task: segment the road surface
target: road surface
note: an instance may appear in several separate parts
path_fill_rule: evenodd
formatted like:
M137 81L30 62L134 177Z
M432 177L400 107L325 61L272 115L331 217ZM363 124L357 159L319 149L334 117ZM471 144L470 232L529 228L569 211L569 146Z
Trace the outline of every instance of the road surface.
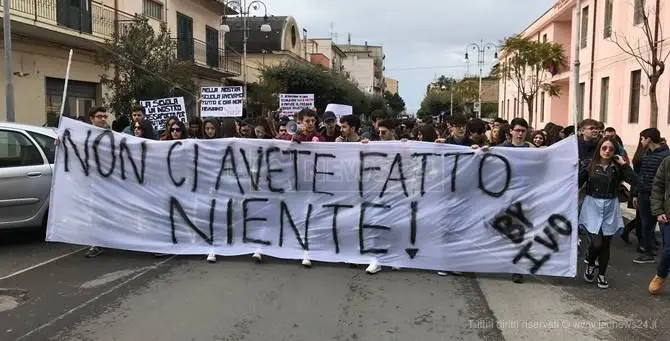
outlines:
M532 277L522 284L514 284L507 275L438 276L431 272L407 270L381 272L373 276L364 274L363 269L334 264L317 264L311 269L304 269L297 263L268 258L263 264L253 264L248 257L222 258L215 264L207 264L202 257L173 257L157 258L150 254L110 251L94 259L86 259L81 246L41 242L37 234L1 233L0 241L0 340L189 341L306 340L400 340L404 341L473 340L670 340L670 294L652 298L646 290L654 266L633 264L634 248L616 240L609 272L610 290L601 290L578 279Z

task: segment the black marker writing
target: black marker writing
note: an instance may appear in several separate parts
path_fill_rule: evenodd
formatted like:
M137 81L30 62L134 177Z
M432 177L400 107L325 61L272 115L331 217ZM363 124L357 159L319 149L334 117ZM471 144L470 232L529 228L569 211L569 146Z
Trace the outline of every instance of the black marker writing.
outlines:
M490 153L486 153L482 158L479 165L478 180L478 185L480 189L486 194L492 197L497 198L501 197L508 189L510 185L511 179L511 165L509 161L504 157L499 155ZM484 178L483 169L486 161L491 158L496 158L502 161L504 165L505 175L505 184L500 191L496 192L486 187L484 183Z
M400 153L396 153L396 155L392 163L388 174L385 182L379 195L380 198L382 198L387 188L389 181L396 181L400 182L404 193L406 197L409 197L409 193L408 193L405 180L406 180L403 169L402 164L402 157ZM398 177L392 177L393 171L397 167L399 175Z
M172 152L173 154L175 148L181 146L183 142L177 141L170 146L170 147L168 151L167 158L167 162L168 174L171 180L176 187L180 187L185 183L186 179L187 178L183 177L179 180L176 180L173 173L172 166Z
M268 246L272 244L270 241L258 239L248 238L248 223L257 221L260 222L266 222L268 218L262 217L254 217L249 215L249 207L248 207L250 203L266 203L270 200L266 198L251 198L247 199L244 199L242 204L243 208L243 243L251 243L264 245Z
M305 239L301 238L301 234L296 225L286 203L283 200L280 205L280 231L279 246L283 247L285 219L286 216L288 223L294 232L296 238L302 249L308 251L309 249L309 241L308 237L309 231L309 224L312 212L313 207L311 203L307 205L307 212L304 225L304 238Z
M318 164L319 158L330 158L334 159L337 157L333 154L329 154L315 153L314 156L313 174L312 179L312 192L316 194L324 194L332 196L335 194L331 192L326 192L317 190L317 174L326 175L334 175L334 172L326 172L318 170Z
M114 171L116 163L115 150L115 141L114 136L112 131L106 130L95 138L92 146L97 170L100 176L106 178L112 175ZM109 138L109 145L111 156L111 164L109 170L106 172L103 171L101 166L99 150L102 139L106 136Z
M82 167L82 171L84 172L85 176L89 176L90 169L89 158L89 152L88 148L91 135L91 130L88 130L84 145L84 157L82 157L77 147L72 140L71 133L69 129L65 129L65 130L61 139L64 152L64 168L65 172L69 172L70 169L69 164L70 155L69 153L69 149L67 145L68 141L75 155L79 161Z
M272 168L270 164L271 156L274 153L279 153L280 149L277 147L271 147L266 150L266 154L267 181L268 187L271 192L278 193L283 193L286 191L282 188L277 188L273 186L272 179L272 173L279 173L283 172L283 168Z
M206 242L212 246L214 241L213 229L216 203L216 199L212 199L211 204L209 218L209 236L200 230L187 215L181 203L174 197L170 197L169 204L169 215L171 226L172 243L177 244L178 242L176 234L175 210L177 211L187 226L195 232Z
M239 190L241 195L245 193L241 183L237 169L236 162L232 147L228 146L225 151L224 155L222 159L220 168L215 186L215 190L219 190L221 183L221 178L224 172L228 171L232 171L238 185ZM230 166L226 167L227 160L230 162Z
M388 156L388 154L376 152L365 152L361 151L359 155L359 161L360 159L359 168L359 177L358 181L359 193L361 197L363 197L364 187L364 172L375 171L380 171L382 167L375 166L369 167L365 167L365 159L369 157L380 157L384 158Z
M438 156L441 154L431 153L415 153L411 155L413 158L420 157L421 157L421 170L420 191L421 196L422 198L425 194L425 181L427 166L428 157L431 156ZM453 192L453 187L452 190Z
M353 205L331 204L326 204L321 206L324 208L333 208L333 213L332 226L331 230L336 254L339 254L340 251L339 240L337 225L337 218L340 208L353 208Z
M124 154L127 154L127 158L131 165L136 178L139 184L144 184L147 150L147 145L145 141L142 141L140 144L141 149L140 162L140 166L139 171L137 164L134 159L131 151L127 144L127 140L124 136L121 140L119 144L119 153L121 176L123 180L127 180L125 162L124 158Z
M462 155L467 155L472 156L476 153L472 152L464 152L466 153L460 152L462 153L445 153L444 155L445 157L454 156L454 162L451 173L451 191L452 193L456 191L457 176L458 170L458 166L459 160Z
M366 248L364 242L365 238L364 229L390 230L390 227L381 225L367 224L365 222L365 213L367 208L376 208L389 209L392 207L388 205L367 202L363 202L360 209L359 228L358 230L359 234L359 252L362 254L366 254L370 253L377 254L386 254L388 251L388 249L373 248Z

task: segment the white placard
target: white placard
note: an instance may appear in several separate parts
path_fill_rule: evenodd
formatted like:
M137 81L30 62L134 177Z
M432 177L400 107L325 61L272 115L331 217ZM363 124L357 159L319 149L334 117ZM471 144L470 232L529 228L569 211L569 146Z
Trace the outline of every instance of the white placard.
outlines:
M576 275L577 252L577 142L574 136L544 149L493 147L490 152L474 151L467 147L418 142L322 143L293 143L281 140L239 139L152 141L100 129L65 117L59 131L60 139L46 240L147 252L205 255L211 251L226 256L249 254L255 252L286 259L301 259L305 256L317 261L367 264L376 259L381 265L438 270L507 273L528 273L572 277Z
M353 107L349 105L335 104L330 103L332 104L328 104L325 111L329 111L333 112L338 119L344 116L349 115L353 115Z
M314 94L280 94L280 108L279 106L281 116L291 116L296 114L302 110L306 108L310 108L314 107Z
M150 121L152 124L154 131L158 132L164 130L167 119L172 116L176 116L182 123L187 123L188 117L186 111L184 97L173 97L171 98L166 98L150 100L141 100L139 104L146 109L146 119Z
M241 117L243 114L243 110L244 90L242 86L226 86L222 87L201 87L200 107L201 109L200 113L202 117Z

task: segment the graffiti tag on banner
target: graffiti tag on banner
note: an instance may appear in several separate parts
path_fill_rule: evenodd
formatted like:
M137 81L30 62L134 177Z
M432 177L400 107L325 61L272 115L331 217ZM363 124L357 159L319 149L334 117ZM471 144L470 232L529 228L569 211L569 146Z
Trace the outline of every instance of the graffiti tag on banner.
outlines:
M207 254L211 251L224 256L241 255L257 252L285 259L301 259L306 256L315 261L367 264L376 259L382 265L433 270L508 273L527 273L572 277L576 274L577 244L577 140L572 137L544 149L493 147L490 152L474 151L467 147L416 142L324 143L295 143L279 140L241 139L151 141L98 128L64 117L59 132L60 139L46 240L146 252L177 254Z
M173 97L171 98L166 98L150 100L144 100L140 101L140 105L146 109L146 119L150 121L152 124L154 131L158 132L164 130L168 117L175 116L182 122L186 124L188 119L185 106L184 97Z

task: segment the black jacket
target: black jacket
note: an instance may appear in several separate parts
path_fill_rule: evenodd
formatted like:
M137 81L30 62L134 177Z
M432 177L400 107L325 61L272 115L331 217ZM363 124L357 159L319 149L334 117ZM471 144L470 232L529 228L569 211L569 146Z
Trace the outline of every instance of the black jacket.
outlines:
M594 157L597 150L598 140L591 140L587 141L582 137L578 137L578 152L579 156L580 168L586 168Z
M639 163L639 169L638 173L639 179L639 186L636 186L631 192L633 196L638 196L639 194L648 195L651 193L653 180L659 167L664 159L670 155L670 150L667 145L663 144L660 147L652 151L646 151L641 157Z
M585 194L592 197L600 199L607 199L618 198L618 192L619 186L623 180L630 184L632 188L637 187L638 178L632 169L628 164L621 166L613 162L605 168L599 166L594 169L593 174L589 174L588 166L580 169L579 176L579 188L586 182L585 190Z
M475 143L475 142L468 137L464 137L460 140L456 139L453 135L449 135L445 140L445 144L459 145L463 146L467 146L469 147L477 143Z

